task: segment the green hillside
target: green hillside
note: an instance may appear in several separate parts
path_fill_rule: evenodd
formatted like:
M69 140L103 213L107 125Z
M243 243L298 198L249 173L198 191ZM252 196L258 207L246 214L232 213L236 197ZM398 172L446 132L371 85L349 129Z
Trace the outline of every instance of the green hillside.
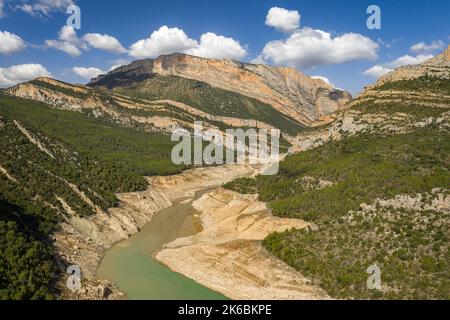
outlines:
M129 128L125 128L85 114L54 109L42 103L0 95L0 129L1 141L0 166L10 177L0 172L0 299L35 299L52 298L55 292L52 285L56 272L54 257L50 236L67 213L59 199L63 199L79 216L88 216L94 214L93 210L70 185L74 185L83 192L97 205L105 210L118 204L115 193L143 190L147 188L147 183L142 175L170 174L179 172L184 168L174 166L170 159L170 153L173 145L168 136L159 134L151 134ZM48 151L43 151L20 130L18 125L25 130Z
M392 199L401 194L416 197L420 192L425 206L430 205L439 194L444 197L450 195L450 129L447 121L393 135L379 132L365 133L355 136L349 136L338 142L334 141L312 150L289 156L281 163L279 175L237 180L227 185L230 189L242 192L257 192L261 200L266 201L276 216L304 219L317 225L317 230L290 231L270 235L264 242L264 246L276 256L298 270L326 290L334 298L431 299L450 299L450 215L448 211L439 211L428 209L419 210L406 207L395 208L390 205L386 207L375 205L376 199ZM447 109L383 102L379 104L365 103L355 107L364 114L391 113L401 112L413 116L412 121L430 117L440 117ZM381 267L383 287L381 291L366 289L367 276L366 269L375 262ZM330 183L321 185L322 180Z
M154 75L149 78L140 82L134 83L126 87L118 87L112 90L115 92L133 97L151 100L163 100L167 99L181 102L205 112L214 115L240 118L241 119L253 119L261 121L271 125L289 134L294 135L302 130L303 126L291 118L276 110L271 106L252 98L228 91L213 87L203 82L172 76L166 76Z

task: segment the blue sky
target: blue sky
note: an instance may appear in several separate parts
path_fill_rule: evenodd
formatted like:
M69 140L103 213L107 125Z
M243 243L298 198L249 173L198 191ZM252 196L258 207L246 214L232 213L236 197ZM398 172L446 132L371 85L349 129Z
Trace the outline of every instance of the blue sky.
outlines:
M450 0L398 0L394 1L318 0L273 1L267 0L228 1L208 0L129 0L125 1L77 0L0 0L0 86L10 85L37 73L47 73L65 81L85 83L96 72L109 70L112 66L174 50L211 57L229 57L249 62L254 61L271 64L292 66L309 75L326 77L337 87L346 89L355 94L366 85L375 81L377 76L405 63L416 63L442 51L450 41ZM81 8L81 29L58 34L66 23L66 7L72 2ZM371 3L381 7L381 30L369 30L366 25L367 15L366 10ZM274 7L287 10L272 11L271 19L268 19L269 10ZM69 45L71 49L63 51L59 48Z

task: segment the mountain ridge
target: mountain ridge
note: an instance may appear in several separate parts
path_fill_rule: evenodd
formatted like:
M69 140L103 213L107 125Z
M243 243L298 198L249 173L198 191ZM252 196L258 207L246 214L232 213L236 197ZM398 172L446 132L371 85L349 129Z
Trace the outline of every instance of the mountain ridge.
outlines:
M305 125L313 125L319 121L329 121L329 115L343 108L352 98L350 93L335 88L319 79L312 79L293 68L287 67L274 67L266 65L244 63L228 59L209 59L178 53L168 55L164 55L154 59L137 60L126 66L122 66L91 80L87 86L104 87L111 89L128 86L137 81L142 81L156 74L166 76L176 76L204 82L211 86L245 95L271 105L284 114Z

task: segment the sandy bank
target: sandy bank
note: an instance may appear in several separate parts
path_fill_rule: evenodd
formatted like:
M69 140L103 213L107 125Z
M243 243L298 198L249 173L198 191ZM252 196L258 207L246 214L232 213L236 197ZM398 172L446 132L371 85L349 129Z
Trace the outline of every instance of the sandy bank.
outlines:
M312 284L299 273L274 257L263 249L260 242L269 234L276 231L282 231L293 228L305 228L309 224L301 220L277 218L271 215L264 203L257 201L255 195L243 195L220 188L218 188L195 201L192 205L201 213L200 217L204 230L192 237L180 238L166 245L166 248L157 254L156 258L174 271L179 272L205 286L221 293L233 299L325 299L329 298L325 292Z
M68 265L80 265L82 274L82 289L74 294L68 291L62 282L63 298L88 299L119 298L121 294L114 285L105 281L96 279L96 271L105 251L118 242L140 231L145 225L149 223L154 215L163 209L171 206L173 201L185 198L193 198L196 191L216 187L239 177L251 176L257 172L251 165L226 165L217 167L197 168L172 176L148 178L150 186L146 191L121 194L116 195L120 201L119 206L105 211L98 210L96 215L86 218L80 218L74 214L66 221L61 224L61 228L54 236L54 243L60 257L57 261L63 274Z

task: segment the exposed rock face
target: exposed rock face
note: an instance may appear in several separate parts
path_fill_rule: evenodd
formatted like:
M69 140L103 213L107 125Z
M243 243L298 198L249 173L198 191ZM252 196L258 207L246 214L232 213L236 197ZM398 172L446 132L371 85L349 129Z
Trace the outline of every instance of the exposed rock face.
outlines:
M386 83L409 79L413 79L427 75L443 79L450 79L450 63L447 59L450 52L450 45L445 52L418 65L401 67L380 78L378 82L362 91L348 106L349 108L336 115L334 121L317 129L300 133L291 142L293 146L290 150L291 153L300 152L318 147L330 141L339 141L346 137L363 133L392 134L401 134L410 132L427 126L438 125L441 130L446 130L450 125L450 107L449 103L450 95L444 90L433 90L413 88L391 89L379 88ZM375 112L370 112L359 107L366 105L373 107L390 105L391 104L401 105L407 108L425 107L432 111L437 109L443 111L440 113L421 116L395 110L391 111L387 110Z
M445 49L444 56L444 60L446 63L450 63L450 44L446 50Z
M260 241L273 232L281 232L292 228L297 229L311 227L311 225L301 220L275 217L267 210L266 204L256 200L257 195L245 195L219 188L195 201L192 206L200 212L200 217L204 230L192 237L180 238L166 245L166 248L157 254L156 258L175 271L183 274L206 286L224 294L233 299L329 299L328 295L295 270L274 257L261 246Z
M327 118L326 116L339 110L352 99L351 95L347 92L336 89L319 79L312 79L292 68L284 67L274 67L263 65L248 64L226 59L222 60L208 59L182 54L172 54L153 59L135 61L129 65L120 67L110 72L106 75L102 75L92 80L88 85L93 86L102 86L111 89L116 87L127 86L135 82L141 81L155 74L177 76L204 82L218 88L242 94L254 98L271 105L278 110L304 124L308 125Z
M72 294L63 288L65 297L77 299L115 299L123 297L113 285L96 279L96 270L102 258L104 251L119 241L125 239L141 230L152 218L159 211L172 205L172 202L184 198L192 199L197 191L210 187L215 187L239 177L248 177L258 173L258 169L248 165L225 165L220 167L200 168L187 170L180 174L172 176L148 178L151 186L147 191L120 194L116 195L120 201L120 207L111 208L106 212L99 210L96 215L88 218L77 217L73 212L67 212L70 217L67 221L62 223L60 230L54 235L55 245L62 261L59 261L61 272L65 273L66 264L75 264L81 266L82 276L82 291ZM113 290L112 294L105 297L105 290ZM66 209L71 211L70 206Z
M100 91L85 86L69 84L46 77L40 77L32 81L19 84L6 90L7 94L18 97L43 102L60 109L77 112L92 111L96 117L106 116L123 125L129 125L134 122L146 126L149 131L154 131L172 133L175 128L193 129L193 121L188 121L190 116L203 119L205 128L219 129L213 122L219 122L232 127L247 127L270 130L276 128L259 120L213 115L200 110L183 103L170 100L149 101L141 99L137 100L108 91ZM168 111L168 106L174 107L187 115L186 120L174 117L161 115L138 115L132 113L136 110L162 112ZM285 139L289 141L291 137L279 127ZM121 110L113 107L115 105L121 106ZM52 86L46 88L47 84Z

